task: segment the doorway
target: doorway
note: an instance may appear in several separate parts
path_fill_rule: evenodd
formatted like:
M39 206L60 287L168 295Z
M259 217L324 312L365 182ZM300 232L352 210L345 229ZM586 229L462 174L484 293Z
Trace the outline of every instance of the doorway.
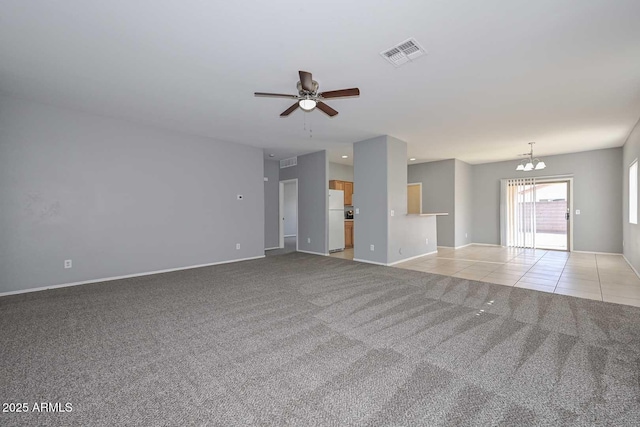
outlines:
M570 235L569 228L570 211L569 202L569 181L558 181L556 182L544 182L536 183L535 188L535 235L534 239L536 248L566 251L569 249L569 239Z
M572 215L572 178L521 178L502 180L501 225L501 242L503 246L564 251L571 251L573 238Z
M419 183L409 183L407 187L407 214L422 214L422 182Z
M297 251L298 247L298 179L280 181L279 186L279 244L280 248L292 251Z

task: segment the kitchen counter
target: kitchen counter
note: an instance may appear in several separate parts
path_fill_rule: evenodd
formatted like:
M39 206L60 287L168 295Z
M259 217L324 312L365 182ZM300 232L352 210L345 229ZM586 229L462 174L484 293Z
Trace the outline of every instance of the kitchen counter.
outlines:
M346 219L346 217L344 221L347 222L352 222L355 220L353 219Z

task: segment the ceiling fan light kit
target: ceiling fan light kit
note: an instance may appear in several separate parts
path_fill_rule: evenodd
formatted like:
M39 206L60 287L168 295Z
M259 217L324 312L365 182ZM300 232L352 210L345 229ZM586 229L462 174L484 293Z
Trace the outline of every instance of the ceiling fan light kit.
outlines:
M306 99L300 99L298 103L300 108L304 110L305 111L311 111L316 108L317 104L316 100L304 98Z
M536 142L530 142L529 144L531 148L529 153L525 153L521 155L528 156L528 158L521 161L516 168L516 171L523 171L527 172L533 170L541 170L546 168L545 162L533 157L533 146Z
M257 97L275 97L295 99L298 101L280 114L280 117L287 117L294 111L299 108L306 112L310 112L317 108L329 116L334 118L339 112L321 101L328 99L335 98L356 97L361 94L358 88L343 89L325 92L318 92L319 83L312 79L312 74L305 71L299 71L300 81L297 83L298 95L257 92L253 93Z

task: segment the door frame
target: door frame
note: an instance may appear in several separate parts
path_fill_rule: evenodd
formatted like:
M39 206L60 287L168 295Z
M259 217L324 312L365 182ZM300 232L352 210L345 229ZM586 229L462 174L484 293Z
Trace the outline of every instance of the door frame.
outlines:
M573 198L574 190L573 186L574 178L572 175L559 175L557 176L525 177L535 179L536 184L540 183L563 182L568 182L568 198L570 215L569 218L569 226L567 230L567 237L568 243L566 252L572 252L574 244L574 228L573 224L575 215ZM516 179L520 177L516 177L514 178L505 178L500 180L501 185L500 206L500 245L506 245L506 211L504 198L506 189L506 183L508 179Z
M422 182L416 182L414 183L408 183L407 186L416 186L416 185L420 187L420 193L419 191L420 197L420 212L418 213L422 214L423 212L422 188Z
M567 197L569 213L569 225L567 228L567 247L566 252L573 252L573 226L574 220L573 197L573 177L546 177L542 178L535 178L535 184L544 183L567 183ZM540 248L546 250L553 250L555 249L550 249Z
M299 191L298 178L293 179L283 180L279 181L279 247L284 249L284 184L295 183L296 190L295 194L296 204L296 251L298 250L299 234Z

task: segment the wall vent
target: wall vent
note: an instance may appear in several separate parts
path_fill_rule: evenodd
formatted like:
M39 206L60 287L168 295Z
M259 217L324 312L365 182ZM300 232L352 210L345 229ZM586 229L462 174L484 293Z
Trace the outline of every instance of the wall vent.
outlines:
M280 160L280 167L281 169L284 168L295 166L297 165L297 157L293 157L291 158Z
M426 51L413 37L402 42L395 46L380 53L382 57L396 67L398 67L417 58L426 54Z

